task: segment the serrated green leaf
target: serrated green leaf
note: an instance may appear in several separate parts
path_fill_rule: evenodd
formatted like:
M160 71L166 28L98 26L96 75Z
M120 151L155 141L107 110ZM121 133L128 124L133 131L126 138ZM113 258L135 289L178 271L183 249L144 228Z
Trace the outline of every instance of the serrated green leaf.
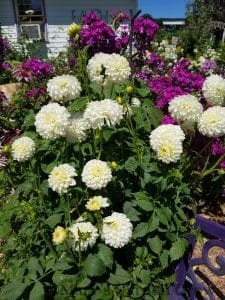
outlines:
M99 253L98 251L97 255L101 260L104 264L105 266L111 269L113 264L113 253L111 249L107 246L103 244L101 244L97 247L99 248Z
M169 251L165 250L163 250L159 257L159 258L162 268L167 268L168 266Z
M132 203L127 201L127 202L124 203L123 207L123 211L127 216L130 220L135 222L140 220L140 217L138 217L142 214L136 210L133 206Z
M158 228L159 224L159 218L154 214L156 213L153 213L148 222L149 227L148 228L149 232L153 232L154 231Z
M61 219L63 214L61 213L57 213L59 214L55 214L48 217L46 221L45 221L48 226L49 224L49 227L53 229L59 222L60 224Z
M15 300L19 299L19 298L23 293L26 288L29 284L17 281L14 281L9 283L2 289L1 298L3 300Z
M89 101L88 97L82 97L84 98L80 98L73 101L67 108L69 112L73 112L82 111L86 108L87 104Z
M114 285L119 285L124 284L130 282L131 278L130 274L126 271L118 264L116 270L115 274L112 274L111 272L108 282Z
M37 281L34 286L32 290L31 291L29 298L29 300L43 300L44 298L45 293L44 292L44 288L41 282Z
M135 228L133 232L133 235L132 235L134 239L142 237L146 235L149 231L149 227L148 223L144 222L140 223L135 227Z
M185 238L181 238L179 239L175 242L173 244L171 248L169 254L170 252L171 261L177 260L182 257L185 251L188 244L188 242Z
M100 276L105 273L106 269L105 265L104 264L100 258L97 255L89 254L87 258L84 263L84 269L87 274L88 275L92 277L96 276Z
M153 211L154 209L154 204L152 202L144 200L138 200L137 203L137 205L145 211L150 212L148 211Z
M159 255L162 249L163 241L161 240L160 239L158 235L157 235L154 237L149 239L148 242L150 247L153 252Z

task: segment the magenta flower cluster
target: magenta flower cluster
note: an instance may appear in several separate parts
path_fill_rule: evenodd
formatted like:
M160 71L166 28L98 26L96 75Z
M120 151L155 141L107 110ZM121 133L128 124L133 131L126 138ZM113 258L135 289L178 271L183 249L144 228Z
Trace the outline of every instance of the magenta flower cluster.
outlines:
M80 39L81 45L82 47L89 46L89 51L92 56L95 53L101 52L110 53L115 52L116 44L116 36L114 31L110 26L106 24L106 22L100 19L94 12L91 12L85 16L82 20L82 24L83 24L82 28L80 32Z
M11 51L8 41L6 40L8 39L0 38L0 71L2 70L4 71L6 66L4 60L5 60L5 56Z
M153 39L159 28L159 25L151 19L142 17L139 17L134 20L133 33L134 41L134 45L138 50L142 51L148 49Z
M21 66L16 68L13 72L13 74L19 81L26 82L34 80L47 78L52 74L54 70L53 66L49 63L41 60L38 58L32 58L24 61Z

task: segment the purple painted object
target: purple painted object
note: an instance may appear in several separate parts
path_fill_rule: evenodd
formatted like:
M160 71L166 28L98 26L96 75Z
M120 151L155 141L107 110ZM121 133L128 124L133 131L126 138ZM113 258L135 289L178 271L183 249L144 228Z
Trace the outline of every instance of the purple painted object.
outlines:
M192 255L196 241L193 236L189 236L190 250L188 253L179 264L176 269L176 281L174 285L170 287L169 292L169 300L185 300L183 299L194 300L199 299L198 296L201 290L207 294L207 298L201 296L201 299L215 300L215 293L222 299L225 299L224 295L215 287L214 290L217 289L216 293L205 283L200 282L194 271L194 267L200 265L205 265L212 272L217 276L221 276L225 275L225 257L220 255L216 257L217 267L210 261L209 254L210 249L216 246L225 249L225 226L216 223L212 221L206 219L196 214L196 226L200 228L203 233L210 235L211 239L207 240L204 244L202 250L201 257L196 258L192 258Z

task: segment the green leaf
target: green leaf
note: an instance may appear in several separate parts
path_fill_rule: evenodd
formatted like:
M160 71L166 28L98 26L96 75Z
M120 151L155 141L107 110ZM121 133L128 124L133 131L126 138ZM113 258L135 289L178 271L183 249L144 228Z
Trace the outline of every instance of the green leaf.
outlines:
M170 250L170 254L171 260L172 261L176 260L182 257L188 245L188 241L184 238L181 238L179 239L175 242L173 244Z
M61 213L57 213L59 214L55 214L48 217L46 221L45 221L48 226L49 224L49 227L53 229L61 220L63 214Z
M168 266L169 251L167 250L163 250L159 257L159 258L162 268L167 268Z
M37 281L34 286L32 290L31 291L29 298L29 300L43 300L44 298L44 288L41 282Z
M158 217L161 223L165 225L168 225L168 221L172 218L171 217L165 210L165 209L162 208L158 208L156 211Z
M154 231L158 228L159 224L159 218L154 214L156 213L153 213L148 222L149 228L148 227L149 232L153 232Z
M111 272L108 282L114 285L119 285L124 284L130 282L131 278L130 274L126 271L118 264L117 265L117 266L115 274L112 274Z
M136 210L133 206L132 203L127 201L127 202L124 203L123 207L123 211L127 216L130 220L135 222L140 220L140 217L138 217L142 214Z
M91 282L91 280L85 276L81 276L81 278L80 276L77 282L77 288L86 288Z
M153 211L154 209L154 204L152 202L144 200L138 200L137 203L139 207L140 207L145 211L150 212L148 211Z
M99 247L99 251L97 255L101 260L104 264L105 266L111 269L113 264L113 253L111 249L105 245L103 244L101 244L97 247Z
M139 238L145 236L149 231L149 227L148 223L144 222L140 223L135 227L135 228L133 232L133 238L136 238L134 239Z
M150 92L149 88L146 86L142 86L142 87L137 89L138 94L142 97L144 98L144 97L148 96L148 95Z
M106 269L106 268L103 262L97 255L89 254L87 258L84 263L84 269L88 275L92 277L96 276L100 276L105 273Z
M73 101L67 108L69 112L73 112L82 111L86 108L87 104L89 101L88 97L82 97L84 98L80 98Z
M10 231L11 229L11 225L10 220L1 219L0 228L0 238L2 238L6 236Z
M162 242L157 234L155 237L149 239L148 242L150 247L153 252L159 255L162 249L163 241Z
M137 168L139 164L139 163L135 157L133 156L131 157L129 157L127 161L126 161L124 166L127 171L132 174L136 172L135 171Z
M91 90L95 93L101 96L102 92L102 84L95 82L91 82L89 86L90 86Z
M17 281L14 281L9 283L3 288L2 292L1 297L2 300L15 300L19 299L19 298L23 293L26 288L29 284Z
M47 164L41 164L41 168L44 173L49 174L50 174L50 173L57 164L57 160L52 161L51 163Z

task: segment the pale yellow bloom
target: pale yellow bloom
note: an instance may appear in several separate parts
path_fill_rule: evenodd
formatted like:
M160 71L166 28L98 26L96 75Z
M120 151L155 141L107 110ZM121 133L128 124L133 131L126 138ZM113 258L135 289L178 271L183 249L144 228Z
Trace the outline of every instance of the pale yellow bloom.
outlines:
M66 240L67 236L67 230L64 228L60 226L57 226L54 231L52 237L53 235L52 241L53 239L53 242L57 244L61 244Z

